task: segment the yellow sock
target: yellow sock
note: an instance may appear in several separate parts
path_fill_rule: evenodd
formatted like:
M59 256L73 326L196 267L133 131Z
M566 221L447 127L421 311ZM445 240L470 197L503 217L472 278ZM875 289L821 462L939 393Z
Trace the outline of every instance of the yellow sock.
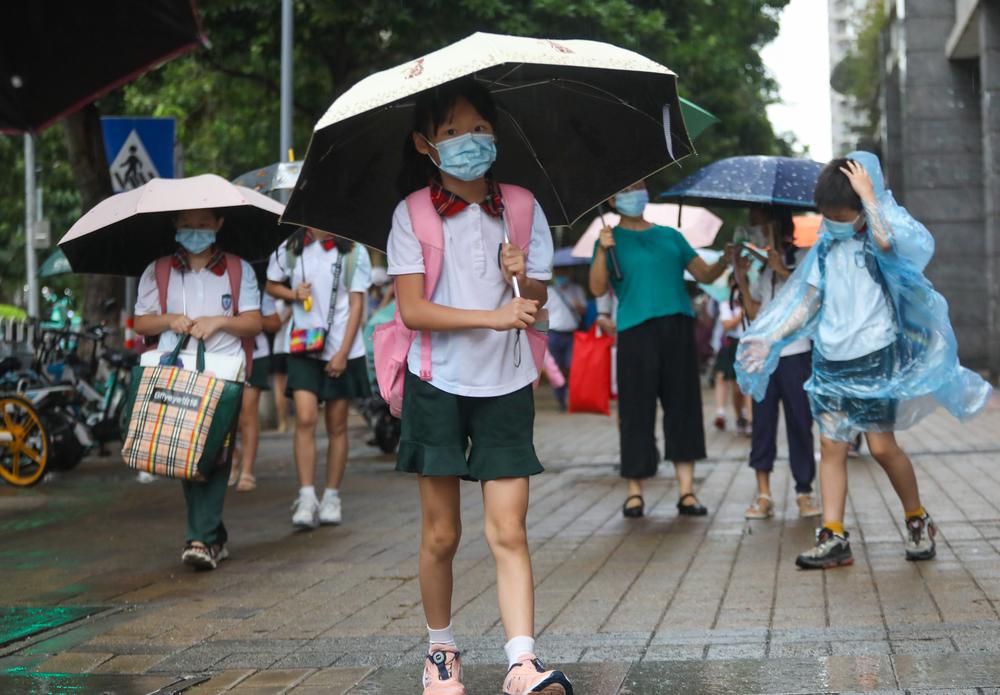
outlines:
M926 513L922 505L913 511L905 511L905 518L907 521L913 518L922 518Z
M843 536L845 531L844 527L843 522L837 521L839 522L824 522L823 526L834 532L836 535Z

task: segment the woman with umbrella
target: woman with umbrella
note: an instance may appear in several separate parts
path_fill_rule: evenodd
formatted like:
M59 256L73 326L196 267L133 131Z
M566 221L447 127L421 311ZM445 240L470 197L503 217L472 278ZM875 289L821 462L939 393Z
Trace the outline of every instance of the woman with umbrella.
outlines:
M693 491L694 461L706 457L697 351L694 338L694 312L685 286L684 271L689 271L699 282L710 284L720 277L727 267L731 253L724 253L714 265L706 263L675 228L655 226L642 216L649 197L645 182L639 182L618 193L608 201L621 217L618 226L602 228L590 270L590 291L600 297L612 287L619 301L616 319L618 334L617 368L621 451L621 475L629 484L622 515L634 519L644 515L642 480L655 476L660 458L654 438L657 400L664 408L664 459L673 461L678 482L679 499L676 506L680 514L698 516L708 514ZM613 273L612 252L622 276Z

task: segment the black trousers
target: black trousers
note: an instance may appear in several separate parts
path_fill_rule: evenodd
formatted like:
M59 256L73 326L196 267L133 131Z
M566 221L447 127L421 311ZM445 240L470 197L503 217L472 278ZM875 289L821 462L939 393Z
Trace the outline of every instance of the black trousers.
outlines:
M692 461L705 458L706 454L699 373L694 336L695 319L684 315L673 315L652 319L619 333L617 357L622 477L632 479L650 478L656 474L660 458L655 439L655 425L658 401L663 406L664 459L677 462Z
M797 494L811 494L816 470L813 448L812 420L809 399L803 387L811 375L812 367L811 351L781 358L775 371L770 378L764 399L752 403L753 417L752 443L749 464L754 470L772 472L777 448L776 442L780 402L784 413L789 449L790 463Z

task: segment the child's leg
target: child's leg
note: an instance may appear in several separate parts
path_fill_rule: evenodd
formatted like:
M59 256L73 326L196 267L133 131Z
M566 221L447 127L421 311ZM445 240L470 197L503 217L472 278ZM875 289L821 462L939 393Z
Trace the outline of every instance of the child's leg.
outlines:
M285 432L288 427L288 400L285 391L287 383L287 374L283 372L275 372L273 376L274 395L276 414L277 428L279 432Z
M714 375L714 393L716 409L717 414L724 414L725 410L727 384L721 371L716 371Z
M241 475L252 476L259 442L259 403L261 390L253 386L249 386L244 389L240 417L240 428L242 444L239 465Z
M316 457L315 433L318 416L317 396L313 393L305 390L295 390L293 394L296 412L296 425L294 437L294 452L299 481L301 487L313 486L315 481Z
M340 399L326 403L325 411L326 429L329 441L327 456L327 489L338 490L342 481L346 467L348 455L348 438L347 434L348 400Z
M899 447L893 432L870 432L866 434L870 453L885 471L902 504L907 515L915 514L922 509L916 476L911 461L903 450Z
M459 480L456 476L440 477L418 476L422 517L421 540L419 559L419 576L422 601L428 628L440 630L450 626L453 579L452 563L460 542L461 528Z
M820 478L823 512L823 526L839 533L843 533L843 523L844 519L847 493L847 451L850 443L830 439L821 435L821 449Z
M522 636L534 636L534 591L532 570L526 532L526 517L529 494L529 482L527 477L485 481L482 486L485 516L485 534L495 561L497 574L497 589L501 619L508 640Z

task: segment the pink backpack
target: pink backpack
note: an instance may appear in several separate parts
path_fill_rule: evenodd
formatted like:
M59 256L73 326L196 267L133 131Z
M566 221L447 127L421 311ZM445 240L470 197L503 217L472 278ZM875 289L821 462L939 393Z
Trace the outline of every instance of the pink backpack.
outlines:
M401 417L405 376L409 349L418 334L406 327L401 318L398 303L393 320L376 327L373 338L375 369L380 392L395 417ZM428 187L410 194L406 200L409 215L414 232L421 246L425 269L424 286L424 298L431 298L441 274L444 257L443 221L433 205ZM530 241L534 214L534 198L530 192L518 186L501 184L500 188L505 207L504 213L512 243L522 249L527 254ZM545 333L530 327L526 332L532 358L541 372L547 343ZM419 376L423 381L431 380L431 332L424 331L421 341L421 366Z
M160 307L162 315L167 313L167 298L172 260L172 256L166 256L156 259L154 267L154 276L157 287ZM225 252L224 256L233 302L233 316L239 316L240 292L242 277L242 263L239 257ZM241 343L245 353L245 378L249 380L252 369L254 346L255 342L254 338L241 338Z

